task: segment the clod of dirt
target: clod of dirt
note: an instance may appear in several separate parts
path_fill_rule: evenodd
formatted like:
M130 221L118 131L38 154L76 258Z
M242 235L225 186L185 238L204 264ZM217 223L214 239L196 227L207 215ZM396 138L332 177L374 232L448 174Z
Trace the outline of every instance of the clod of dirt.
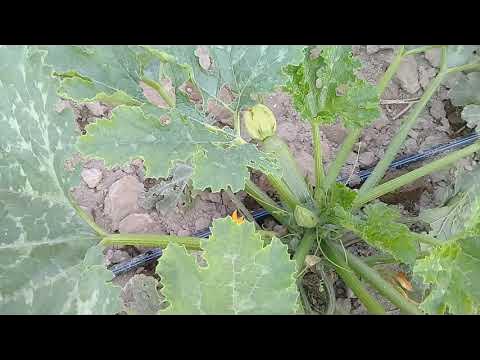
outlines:
M418 65L415 57L411 56L404 59L398 69L396 76L400 83L401 88L411 94L415 94L416 92L420 90L420 86L418 74Z
M430 107L430 113L435 120L440 120L446 118L446 115L445 106L443 102L436 99L432 99Z
M305 151L301 151L297 152L295 157L298 162L299 167L305 179L306 178L310 184L314 185L316 180L315 179L314 168L315 168L313 156L309 153Z
M362 152L359 156L359 162L362 167L366 168L370 167L375 163L376 159L376 157L374 153L370 151L365 151L367 152Z
M149 233L151 226L154 222L151 217L147 214L131 214L126 217L122 220L121 220L119 224L119 229L118 227L120 233Z
M370 54L374 54L382 50L390 49L394 49L398 46L396 45L367 45L366 48L367 54L372 55Z
M343 142L348 133L346 129L339 123L336 124L331 126L321 126L321 130L328 140L340 146Z
M82 178L88 186L90 188L95 188L101 181L103 176L102 172L99 169L93 168L89 169L86 169L82 170L81 175Z
M419 74L419 80L420 84L423 89L426 89L434 77L436 76L437 70L425 64L426 65L423 65L419 66L418 70Z
M123 220L128 215L139 211L140 209L138 202L139 198L144 192L143 184L138 181L136 177L128 175L113 183L105 199L105 214L111 218L112 222L112 229L117 231L121 220Z
M430 63L431 66L438 68L440 65L441 54L441 50L437 48L438 49L432 49L428 50L425 52L425 56L426 60Z
M130 314L149 315L157 314L162 308L162 304L165 298L157 290L158 282L155 278L141 274L131 277L122 289L121 299L122 298L126 312Z
M131 258L127 251L115 249L108 249L105 256L105 260L106 266L112 265L113 264L117 264L127 260Z

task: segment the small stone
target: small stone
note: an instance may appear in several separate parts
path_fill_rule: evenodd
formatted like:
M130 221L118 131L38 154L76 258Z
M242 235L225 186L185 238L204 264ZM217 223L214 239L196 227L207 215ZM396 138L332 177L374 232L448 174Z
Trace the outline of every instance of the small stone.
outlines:
M199 217L195 222L195 227L196 231L204 230L204 229L208 228L210 224L210 220L208 218L204 217Z
M398 46L396 45L367 45L366 48L367 54L371 55L372 54L376 53L382 50L393 49L394 49Z
M336 306L344 313L349 314L351 311L352 310L351 301L349 298L337 298L336 301Z
M437 72L435 68L433 68L426 66L422 66L418 68L419 76L419 80L420 84L423 89L427 88L430 83L435 76Z
M405 149L408 154L412 154L418 149L418 145L417 140L413 138L410 138L405 141L404 146Z
M437 48L433 49L431 49L426 51L425 53L425 57L428 62L434 67L438 68L440 64L441 54L441 49Z
M213 203L220 203L222 202L222 198L221 193L214 193L208 192L206 193L205 194L205 199Z
M282 237L286 235L287 235L288 231L286 227L282 225L276 225L273 227L273 231L277 234L278 237Z
M347 298L352 299L358 298L357 297L351 289L347 287L346 294Z
M106 254L105 261L107 266L114 264L120 263L126 260L130 259L130 256L126 251L122 250L109 249Z
M430 109L430 113L436 120L442 119L446 117L446 114L443 102L439 101L432 101Z
M432 135L427 137L421 144L420 149L423 150L428 149L436 145L444 144L445 143L449 141L450 139L446 134L442 134L440 135Z
M119 233L129 233L131 234L136 233L144 233L149 231L150 226L153 222L152 218L147 214L131 214L124 218L119 224Z
M309 153L305 151L299 151L301 152L295 154L295 158L303 174L308 180L311 184L315 184L314 167L315 167L314 162L313 156Z
M325 136L328 140L337 144L338 145L342 144L344 140L347 135L347 132L343 126L339 123L336 124L331 126L323 126L322 125L321 130Z
M360 154L359 159L359 163L364 167L369 167L373 165L376 159L375 153L368 151Z
M186 229L182 229L178 231L177 235L180 236L190 236L191 234L192 233L188 230Z
M415 57L411 56L404 59L398 69L396 76L400 83L400 86L406 91L411 94L415 94L416 92L420 90L420 86L418 74L418 67Z
M138 200L140 195L144 193L144 187L134 176L125 176L112 184L105 199L105 214L111 218L113 230L117 230L120 222L122 220L128 215L137 212L139 208Z
M85 182L89 188L95 188L99 184L102 179L103 176L101 171L100 170L95 168L90 168L92 169L84 169L81 173L82 178Z

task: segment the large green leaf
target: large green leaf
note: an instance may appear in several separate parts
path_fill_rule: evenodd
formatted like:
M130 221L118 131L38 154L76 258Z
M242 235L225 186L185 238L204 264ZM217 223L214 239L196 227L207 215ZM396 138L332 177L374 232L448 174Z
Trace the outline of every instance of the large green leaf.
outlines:
M428 313L433 314L443 314L447 312L454 314L478 314L480 307L480 237L476 234L467 234L459 239L450 242L433 250L431 254L427 257L418 261L414 269L414 273L422 278L425 283L432 285L432 287L429 294L421 304L421 308Z
M80 139L79 148L84 154L105 159L108 165L122 164L134 158L144 158L148 174L155 177L167 177L175 162L184 161L194 167L193 186L198 189L211 188L213 192L225 189L230 185L234 191L243 189L249 167L267 172L276 171L277 166L254 146L243 142L230 131L211 127L207 116L212 110L209 100L214 100L219 107L226 105L220 93L226 86L234 94L228 106L235 110L252 103L251 95L271 90L285 79L280 67L301 56L301 46L210 46L206 47L190 46L57 46L48 47L50 51L48 61L53 64L62 81L62 95L81 102L98 100L117 106L110 121L101 121L87 128L88 134ZM194 100L199 96L203 101Z
M70 173L65 170L65 161L72 156L76 134L72 112L67 110L60 114L55 111L57 82L51 75L52 69L44 64L45 52L23 46L1 46L0 51L0 283L0 313L58 314L62 313L114 313L120 310L119 288L107 283L114 275L100 263L101 254L98 248L89 249L98 241L97 236L77 215L67 197L69 186L78 179L78 172Z
M303 46L293 45L288 46L268 45L259 46L233 45L209 45L207 46L151 46L155 48L163 50L175 56L179 62L191 66L194 75L195 83L203 93L205 105L211 99L219 100L221 89L227 86L235 95L235 99L229 106L234 109L241 109L256 102L251 96L269 92L285 82L287 78L282 69L287 63L299 63L302 58L302 52Z
M447 199L444 206L436 208L423 210L420 214L420 219L428 223L431 228L431 235L446 241L460 234L470 228L473 228L480 220L480 184L479 180L480 174L480 167L471 172L465 173L460 173L457 177L454 189L451 194L446 194Z
M110 166L123 164L135 158L143 157L146 169L146 175L153 177L166 178L176 162L190 162L194 167L192 178L194 188L201 190L208 188L215 192L231 187L233 191L238 191L243 189L245 181L249 176L248 167L260 169L266 172L277 172L274 162L264 154L259 151L255 145L242 142L230 133L223 130L195 122L190 122L177 112L170 112L169 117L169 125L163 125L157 118L146 113L139 107L120 106L114 110L110 119L106 120L100 120L87 126L87 134L80 137L78 147L83 154L104 159L106 164Z
M448 67L452 67L461 66L466 64L475 62L480 61L480 53L479 55L480 46L476 45L449 45L447 49L447 63Z
M375 87L358 78L355 73L361 66L360 61L353 57L350 46L330 46L321 48L319 57L313 57L308 49L305 53L304 61L301 65L290 64L284 70L290 77L284 88L292 95L295 107L302 115L304 119L324 124L330 124L335 122L339 116L346 127L353 128L366 126L379 117L379 97Z
M358 235L369 244L392 255L397 259L407 264L414 264L416 260L416 243L421 235L413 232L405 225L398 222L401 216L398 211L382 203L379 202L367 205L364 209L365 217L355 216L339 207L336 208L337 215L341 225Z
M428 257L418 261L414 269L414 273L422 278L425 283L431 285L430 293L421 305L425 311L435 314L448 312L456 314L463 314L478 313L480 308L480 251L480 203L479 180L480 167L471 172L460 174L457 178L454 191L444 207L426 211L420 215L423 220L430 220L433 236L446 241L444 245L434 249Z
M480 72L474 72L467 74L465 78L460 79L453 89L449 93L452 103L455 106L463 106L475 104L480 106Z
M212 237L202 242L207 267L199 267L193 256L188 255L184 247L171 243L164 252L157 267L157 273L161 276L163 285L162 291L171 305L159 313L172 314L294 314L297 307L297 292L295 278L296 267L294 261L289 259L286 245L282 244L279 239L274 238L270 244L264 247L260 234L256 233L253 223L237 224L230 217L213 221Z

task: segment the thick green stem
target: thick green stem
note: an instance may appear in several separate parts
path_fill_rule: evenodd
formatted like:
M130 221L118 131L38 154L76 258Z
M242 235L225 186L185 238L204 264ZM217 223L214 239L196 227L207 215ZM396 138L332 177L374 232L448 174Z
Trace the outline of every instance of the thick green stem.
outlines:
M272 174L267 174L267 177L271 184L277 191L280 197L290 209L294 210L297 205L305 204L307 207L312 208L314 203L308 186L295 160L291 154L287 144L277 136L274 135L264 140L262 144L264 150L268 153L274 154L277 158L283 174L279 176Z
M403 313L418 315L422 314L415 304L414 304L401 295L389 282L382 278L379 273L367 265L359 258L347 251L347 256L348 266L358 274L363 279L372 285L377 291L400 309ZM330 242L329 245L339 253L343 253L339 246Z
M430 84L419 101L415 106L413 110L409 115L407 119L402 126L399 131L392 140L384 155L377 165L372 173L361 187L359 191L359 195L364 194L374 187L382 179L398 152L402 146L410 131L415 124L418 117L424 109L428 102L442 82L446 74L445 67L446 49L442 47L442 66L440 72Z
M405 49L405 45L401 45L396 51L394 58L391 63L387 70L380 80L377 85L377 90L380 97L383 94L386 88L397 71L403 59Z
M285 183L282 179L275 175L269 174L267 177L268 181L277 192L283 204L288 207L293 212L297 206L301 206L301 202L299 200Z
M112 234L104 237L100 244L105 246L114 245L127 246L125 245L148 247L157 247L164 248L170 243L174 243L185 246L188 250L201 250L201 242L199 238L194 237L169 235L153 234Z
M384 264L390 264L399 263L400 261L392 256L390 255L373 255L375 256L370 256L363 258L362 259L365 264L371 267L372 266ZM426 251L422 251L417 255L417 259L421 259L429 255L430 253Z
M286 226L291 230L296 230L297 228L293 224L291 215L285 210L281 208L262 190L254 183L248 179L245 184L245 191L276 219L277 221Z
M403 186L413 182L420 178L453 165L461 159L470 155L480 150L480 142L477 142L463 149L454 152L440 159L423 166L408 173L377 186L370 190L359 194L355 200L353 206L354 208L358 208L367 203L386 194L394 191Z
M451 74L451 73L467 71L480 70L480 62L475 62L477 63L472 63L460 66L449 68L447 71L447 73Z
M353 271L349 271L349 267L344 260L344 255L342 251L332 245L329 241L325 240L320 243L320 245L323 251L326 256L335 266L336 271L346 284L354 293L370 313L375 314L385 314L385 308L370 294L362 283L354 273Z
M425 52L431 49L444 47L446 45L427 45L429 46L418 47L420 48L415 48L404 53L404 57Z
M323 190L319 188L316 189L316 194L315 198L318 199L322 196L317 191L328 191L332 187L340 173L341 170L351 152L353 147L361 135L363 130L360 128L358 129L352 129L342 144L337 154L333 163L329 167L324 181Z
M314 241L316 237L314 230L306 232L296 250L294 256L297 266L297 274L301 274L305 265L305 259L313 245Z
M318 124L312 124L313 144L314 151L315 165L316 189L320 189L323 183L325 175L323 165L323 160L321 144L320 127Z

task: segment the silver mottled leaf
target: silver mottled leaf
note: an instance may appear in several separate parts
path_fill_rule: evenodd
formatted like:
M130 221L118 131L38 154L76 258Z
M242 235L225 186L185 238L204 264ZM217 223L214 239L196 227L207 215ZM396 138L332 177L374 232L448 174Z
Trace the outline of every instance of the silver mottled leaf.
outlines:
M45 52L27 46L2 46L0 50L0 300L0 314L10 313L51 314L76 313L113 313L119 310L118 289L106 282L112 279L112 273L97 261L99 257L93 255L96 250L91 248L98 240L97 236L77 215L67 197L69 186L78 180L78 172L69 173L65 169L65 161L72 156L76 135L72 113L68 110L59 114L55 111L57 83L51 76L52 69L44 64Z

